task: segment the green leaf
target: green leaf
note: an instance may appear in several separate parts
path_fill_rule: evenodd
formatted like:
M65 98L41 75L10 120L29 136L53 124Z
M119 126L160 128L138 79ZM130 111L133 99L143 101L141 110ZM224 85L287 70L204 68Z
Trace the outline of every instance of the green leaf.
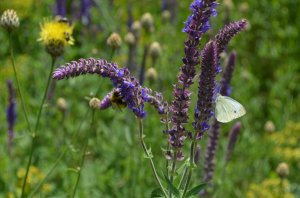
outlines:
M206 186L207 183L203 183L193 188L187 192L186 197L190 197L194 195L197 195L200 191L202 189Z
M164 195L161 189L159 188L154 189L151 193L151 198L159 198L164 197Z
M179 197L180 193L179 191L172 183L166 175L164 175L165 177L166 182L167 180L168 187L172 194L176 196L177 197Z

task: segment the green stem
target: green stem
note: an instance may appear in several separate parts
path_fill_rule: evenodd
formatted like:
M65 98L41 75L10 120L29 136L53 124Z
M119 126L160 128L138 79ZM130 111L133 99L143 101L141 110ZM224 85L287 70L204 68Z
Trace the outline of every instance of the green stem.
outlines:
M39 189L41 188L42 184L46 181L57 166L60 161L66 153L69 147L66 147L60 155L56 160L52 166L52 167L49 172L48 172L46 176L38 185L33 191L30 196L31 197L36 194ZM81 120L77 129L73 134L71 138L71 142L74 142L75 138L79 132L85 119L82 119ZM86 118L89 112L90 108L88 108L88 109L84 115L84 117L82 118Z
M29 121L28 116L25 105L22 93L21 92L20 84L18 78L16 69L14 61L14 56L12 42L12 34L10 31L9 36L9 41L10 53L10 57L14 72L14 75L16 80L18 92L21 100L22 107L26 121L29 132L31 132L31 126Z
M81 175L81 171L83 167L85 159L87 147L88 146L89 134L87 134L86 139L85 145L84 145L83 149L82 158L80 163L80 167L79 170L78 175L75 186L73 190L72 197L74 198L76 193L77 188L80 180ZM92 118L91 120L90 131L94 130L93 129L94 123L94 119L95 109L93 109L92 114Z
M156 180L159 185L161 189L164 194L165 197L169 197L168 196L160 180L155 167L154 163L152 159L152 157L147 149L146 145L144 141L143 126L142 119L139 119L139 137L142 147L147 158L149 159L152 171Z
M188 169L188 174L186 182L183 193L183 196L182 197L184 198L189 187L191 178L193 171L194 165L195 151L197 144L197 140L196 142L197 134L199 133L195 133L192 144L191 143L190 156L190 164L188 168L189 170Z
M34 130L32 135L31 148L29 158L27 165L25 177L23 182L22 189L21 198L24 198L25 196L25 189L28 176L29 169L31 165L32 161L33 154L36 146L36 135L38 128L43 107L48 91L49 85L51 81L52 72L55 64L56 58L54 57L52 57L52 61L50 70L46 87L43 98L41 104L39 108L37 119Z
M177 153L176 149L173 156L172 167L170 177L170 182L173 183L173 180L175 172L177 157ZM169 185L169 196L170 198L172 197L172 193L170 188L171 188Z
M188 169L186 166L184 170L183 176L182 176L178 186L178 189L181 189L185 178L187 173Z
M52 173L59 163L62 158L65 154L68 149L67 146L64 150L59 156L54 163L50 170L40 183L38 184L30 195L29 197L33 197L42 186Z
M169 130L169 124L168 121L169 123L168 117L168 113L165 118L166 131L168 132ZM169 161L170 160L166 159L166 172L168 179L169 177ZM168 140L167 143L167 153L170 149L170 144Z

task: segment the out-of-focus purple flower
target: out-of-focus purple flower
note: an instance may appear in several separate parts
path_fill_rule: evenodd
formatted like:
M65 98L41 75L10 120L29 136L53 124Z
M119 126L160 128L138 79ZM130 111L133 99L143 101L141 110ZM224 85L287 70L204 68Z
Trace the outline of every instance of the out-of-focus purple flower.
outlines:
M232 22L226 25L220 30L216 36L216 41L218 48L218 54L222 53L228 44L231 39L238 33L246 28L247 24L247 21L244 19L241 20L236 22Z
M91 4L91 0L81 0L80 16L81 16L82 23L85 25L89 24L91 20L90 12Z
M196 74L196 67L200 62L200 53L198 49L200 44L201 37L209 28L209 18L215 11L216 2L211 0L206 1L196 0L191 4L192 15L188 17L188 19L182 32L188 33L188 38L185 42L185 57L182 59L183 65L180 70L178 77L178 81L174 88L173 92L174 98L171 105L170 109L172 113L171 121L173 126L169 133L170 136L169 139L170 144L175 148L179 148L183 147L183 143L186 137L186 131L184 126L188 121L188 109L190 105L190 97L191 93L188 89L193 83L193 79Z
M164 102L157 100L156 103L149 99L153 97L157 98L157 96L151 96L150 89L142 87L137 80L137 79L131 76L129 70L126 68L118 68L118 64L101 59L88 58L90 59L81 59L78 61L73 61L64 65L57 69L53 73L53 78L59 80L65 78L79 76L87 73L100 75L100 76L109 78L112 82L114 87L118 88L122 96L122 98L127 105L127 107L131 109L137 117L142 118L146 117L146 113L144 110L144 103L147 102L154 106L162 115L168 110L164 108ZM162 108L164 111L160 111Z
M194 116L195 120L193 124L195 130L197 134L197 138L199 139L203 136L204 132L209 129L209 120L214 114L212 108L214 101L216 83L215 78L217 74L221 71L218 62L217 45L213 42L208 42L202 51L201 71L199 80L197 105L195 109Z
M212 126L212 127L209 133L209 139L207 143L206 150L204 168L204 173L203 171L204 176L204 180L205 182L209 182L212 178L214 173L214 169L215 165L214 158L217 150L219 137L219 124L215 119L212 125Z
M66 1L64 0L56 0L55 13L55 15L60 15L58 16L65 17L66 15Z
M16 110L15 92L13 88L12 82L13 81L7 80L7 86L9 94L8 101L9 99L9 103L6 110L6 114L8 127L8 146L9 150L11 148L14 136L14 127L16 120L17 115Z
M224 69L222 76L221 83L221 87L220 94L224 96L229 96L231 93L231 89L230 82L233 74L234 68L235 70L236 57L236 53L234 50L229 56L228 62L227 63Z
M231 155L233 151L239 134L241 130L241 126L242 126L240 122L237 122L231 129L230 134L229 132L228 143L227 150L225 156L225 160L227 163L230 159Z

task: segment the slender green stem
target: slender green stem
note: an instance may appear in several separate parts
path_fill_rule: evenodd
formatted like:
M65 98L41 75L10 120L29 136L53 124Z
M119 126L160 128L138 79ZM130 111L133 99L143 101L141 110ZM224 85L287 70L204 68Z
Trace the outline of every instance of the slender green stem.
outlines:
M189 187L191 178L193 171L194 167L195 149L196 151L197 141L196 142L197 134L199 133L195 133L191 146L190 153L190 164L188 168L189 169L187 178L183 193L183 196L182 197L184 198Z
M66 147L56 160L50 170L40 183L38 184L30 195L29 197L31 197L37 193L37 191L41 188L44 183L49 177L57 166L62 158L65 154L68 149L66 148L68 147Z
M152 154L150 154L148 150L144 141L144 136L142 119L139 119L139 137L142 147L147 158L149 159L152 171L156 180L159 185L161 189L164 194L165 197L168 197L167 193L164 188L160 180L155 167L154 163L152 159Z
M89 139L89 134L87 134L86 139L85 146L84 144L83 150L82 157L79 170L78 173L78 175L75 186L73 190L72 197L74 198L76 193L77 188L80 180L81 175L81 171L83 167L85 159L86 153L87 148ZM91 124L90 129L90 133L93 129L94 123L94 119L95 109L93 109L92 114Z
M175 172L177 159L177 150L175 150L173 157L172 163L172 167L170 177L170 182L173 183L173 180ZM169 190L169 196L170 198L172 197L172 193L170 189ZM169 188L171 188L170 185Z
M12 34L10 31L9 35L9 39L10 53L10 57L14 72L14 75L16 80L18 92L21 100L22 107L24 114L27 125L29 132L31 132L31 126L29 121L28 116L26 109L25 104L22 93L21 92L20 84L18 78L16 69L14 61L14 57L12 41Z
M185 178L187 173L188 169L186 166L184 170L183 176L182 176L178 186L178 189L181 189Z
M37 193L37 192L45 181L46 181L57 166L58 165L60 161L66 153L69 148L70 147L65 147L61 154L59 156L54 163L44 179L43 179L33 191L30 196L31 197ZM85 119L81 119L81 120L76 131L73 134L71 138L71 141L72 143L79 132ZM83 118L86 118L90 110L90 108L88 108Z
M21 198L23 198L26 196L25 193L25 189L27 182L28 174L32 161L33 154L36 146L36 135L38 128L42 111L44 104L48 91L49 85L51 81L52 72L55 64L56 58L54 57L52 57L52 62L50 70L46 87L43 98L41 104L39 108L37 119L34 130L32 136L31 144L31 148L29 158L27 165L25 177L23 182L22 189Z
M168 132L169 130L169 126L168 113L165 118L166 131ZM166 159L166 172L168 179L169 177L169 161L170 160ZM170 144L168 140L167 143L167 153L170 149Z

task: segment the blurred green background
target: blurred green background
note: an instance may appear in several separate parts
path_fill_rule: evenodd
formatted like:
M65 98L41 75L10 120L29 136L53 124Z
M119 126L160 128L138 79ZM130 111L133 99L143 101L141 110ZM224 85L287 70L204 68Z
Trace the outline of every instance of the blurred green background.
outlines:
M222 126L221 139L217 155L212 197L282 197L300 197L300 118L300 70L299 59L300 1L288 0L235 1L225 0L217 7L218 16L211 19L212 29L204 36L201 46L218 32L225 22L246 18L249 22L249 28L234 38L228 47L228 51L237 50L237 63L232 82L233 91L232 96L245 106L247 113L241 120L243 126L230 162L225 167L223 157L226 148L228 132L234 122ZM82 171L76 197L149 197L156 184L138 141L138 125L132 113L126 109L122 111L111 109L95 112L95 126L90 130L91 111L88 105L88 98L92 97L99 86L102 87L96 97L103 98L112 87L108 79L102 79L95 75L88 75L57 82L54 95L44 109L38 133L39 137L38 147L35 153L30 186L31 191L48 172L65 148L69 148L37 195L41 197L69 197L74 187L82 157L83 142L88 139L88 151ZM132 11L133 21L140 20L143 13L150 12L154 19L154 30L149 36L143 31L138 44L135 60L138 67L142 63L143 45L156 41L163 47L155 66L159 79L151 84L147 78L145 84L155 90L159 89L168 101L172 101L172 86L176 81L176 76L181 65L186 34L182 32L184 22L190 14L189 5L191 1L177 1L177 6L167 8L175 11L169 22L162 19L162 0L94 0L94 4L90 7L90 23L86 24L80 15L81 1L66 0L66 15L74 24L75 45L68 47L64 55L57 60L56 67L72 60L91 57L111 60L111 48L106 44L106 40L113 31L119 33L123 40L122 46L114 55L112 59L120 66L126 66L129 48L123 41L128 29L128 10ZM16 10L20 18L20 27L13 32L13 40L16 65L31 124L35 123L36 116L45 86L51 62L50 56L46 53L42 44L38 42L40 26L44 19L55 16L55 1L45 0L0 0L0 13L9 8ZM9 59L9 44L7 35L3 28L0 32L0 110L0 146L0 197L17 197L20 193L22 177L29 156L30 140L18 95L17 100L18 119L15 128L15 137L11 157L7 151L7 128L5 110L8 103L8 94L6 86L6 79L14 80L13 70ZM163 171L165 162L162 150L165 146L167 138L162 132L164 128L157 113L153 109L146 107L148 114L144 122L145 126L146 142L151 147L157 167ZM289 189L282 195L276 168L280 162L286 162L290 168L290 173L285 181ZM65 117L55 104L60 96L66 100L68 107ZM203 169L204 153L203 158L193 178L194 184L202 182L201 173ZM196 101L197 83L193 87L192 108ZM200 142L204 152L207 135ZM149 56L145 65L150 68L152 63ZM139 67L132 74L138 76ZM186 128L193 129L190 123Z

